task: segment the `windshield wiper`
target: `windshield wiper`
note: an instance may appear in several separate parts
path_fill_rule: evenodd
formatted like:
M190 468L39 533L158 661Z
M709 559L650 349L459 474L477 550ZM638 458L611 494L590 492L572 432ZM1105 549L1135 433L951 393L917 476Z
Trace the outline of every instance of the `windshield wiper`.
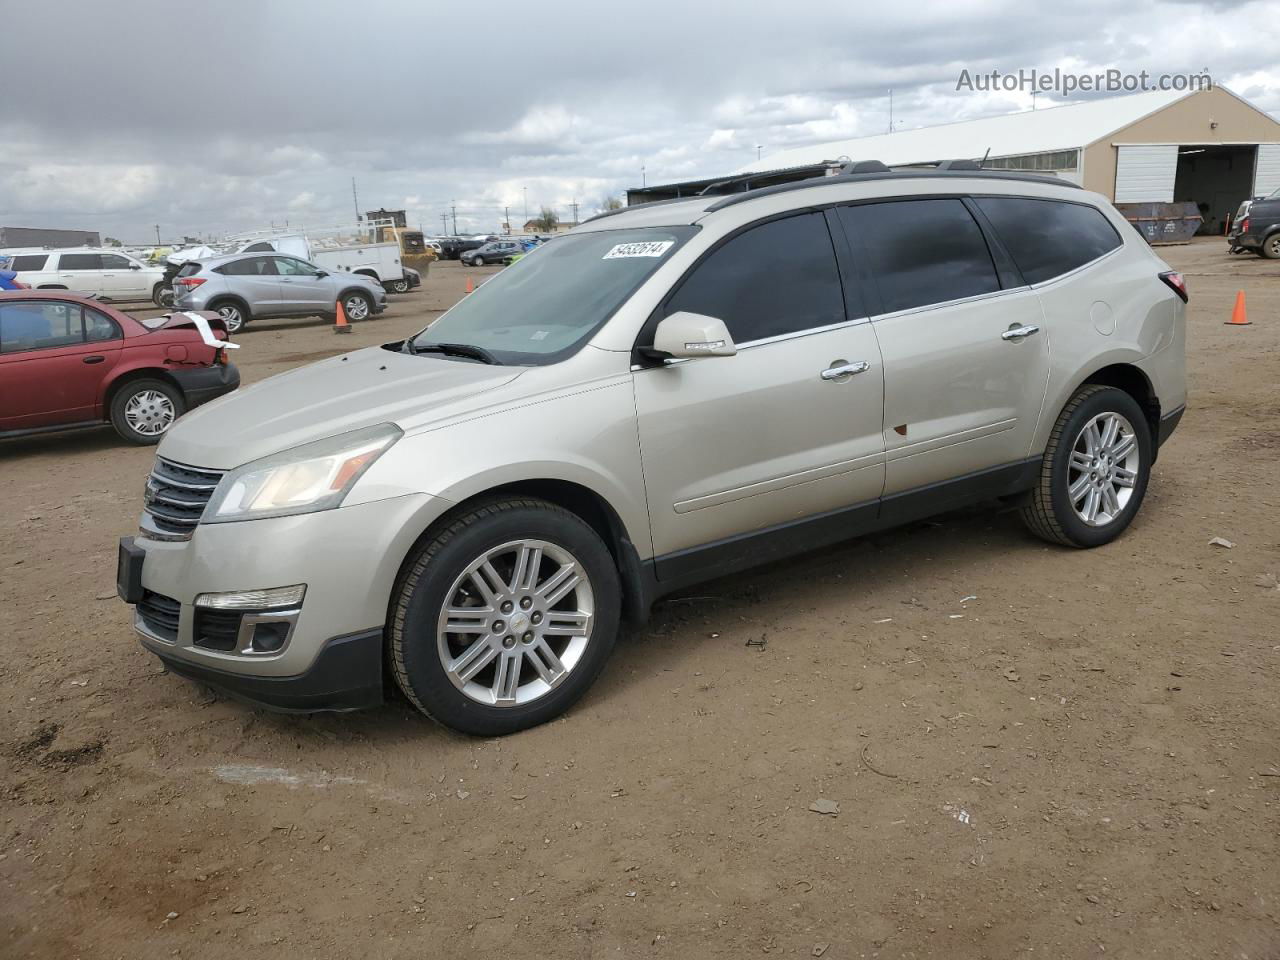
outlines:
M429 343L415 344L410 341L409 345L413 353L426 353L431 352L471 359L490 365L499 365L499 361L490 351L474 345L454 343Z

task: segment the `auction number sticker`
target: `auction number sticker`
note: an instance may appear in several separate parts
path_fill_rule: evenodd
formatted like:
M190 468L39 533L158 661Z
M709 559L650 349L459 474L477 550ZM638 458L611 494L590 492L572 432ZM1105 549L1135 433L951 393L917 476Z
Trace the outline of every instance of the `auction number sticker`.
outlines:
M602 259L611 259L645 257L660 258L674 245L674 240L662 241L636 242L618 244L605 253Z

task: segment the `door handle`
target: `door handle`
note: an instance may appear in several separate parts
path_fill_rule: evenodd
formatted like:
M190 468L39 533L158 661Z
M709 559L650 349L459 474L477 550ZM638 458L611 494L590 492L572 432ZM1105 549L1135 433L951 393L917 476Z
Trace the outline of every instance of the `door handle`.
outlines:
M850 362L839 360L833 362L831 366L820 373L820 378L825 381L841 381L854 375L864 372L869 369L870 364L864 361Z
M82 358L82 362L86 364L94 364L103 362L106 358L101 355L91 355Z
M1032 324L1020 325L1014 324L1001 334L1001 338L1006 341L1016 342L1039 332L1039 326Z

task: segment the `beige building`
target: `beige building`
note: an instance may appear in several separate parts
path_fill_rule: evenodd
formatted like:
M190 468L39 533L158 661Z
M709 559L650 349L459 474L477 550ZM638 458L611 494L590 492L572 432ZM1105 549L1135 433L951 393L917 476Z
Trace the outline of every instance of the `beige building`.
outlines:
M1224 87L1191 92L1155 91L801 147L763 158L725 177L628 191L629 203L695 194L704 189L719 192L814 176L845 161L877 160L893 167L923 166L950 159L983 160L986 168L1021 170L1058 176L1105 195L1118 205L1194 203L1204 220L1202 232L1222 233L1225 220L1243 200L1280 189L1280 122Z

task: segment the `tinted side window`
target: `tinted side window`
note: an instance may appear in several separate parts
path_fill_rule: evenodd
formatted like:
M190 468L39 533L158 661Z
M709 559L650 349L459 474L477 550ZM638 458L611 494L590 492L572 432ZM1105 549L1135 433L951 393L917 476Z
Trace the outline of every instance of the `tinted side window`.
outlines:
M318 269L308 263L292 258L274 257L276 271L281 275L288 276L314 276L318 273Z
M112 319L97 311L90 309L84 309L84 338L86 342L98 342L114 340L121 338L121 332L117 324Z
M131 261L122 256L114 254L101 254L100 259L102 269L107 270L128 270L132 266Z
M1103 214L1092 206L1060 201L1007 197L981 197L974 200L990 221L1028 283L1039 283L1075 269L1120 246L1120 236Z
M883 202L839 208L841 219L857 245L859 240L881 294L882 311L887 313L989 293L1000 289L998 277L982 231L959 198Z
M0 305L0 353L11 353L21 351L72 345L84 341L80 305L46 301L42 302L11 302Z
M33 271L43 270L48 259L48 255L42 254L37 255L19 255L12 258L8 268L14 272Z
M834 251L823 214L807 213L754 226L723 244L698 265L670 300L665 314L688 311L723 319L736 343L740 344L844 321L845 317L842 292Z
M69 253L60 255L59 270L101 270L101 259L99 254Z
M273 276L277 273L273 257L250 257L229 262L216 270L224 275L237 276Z

